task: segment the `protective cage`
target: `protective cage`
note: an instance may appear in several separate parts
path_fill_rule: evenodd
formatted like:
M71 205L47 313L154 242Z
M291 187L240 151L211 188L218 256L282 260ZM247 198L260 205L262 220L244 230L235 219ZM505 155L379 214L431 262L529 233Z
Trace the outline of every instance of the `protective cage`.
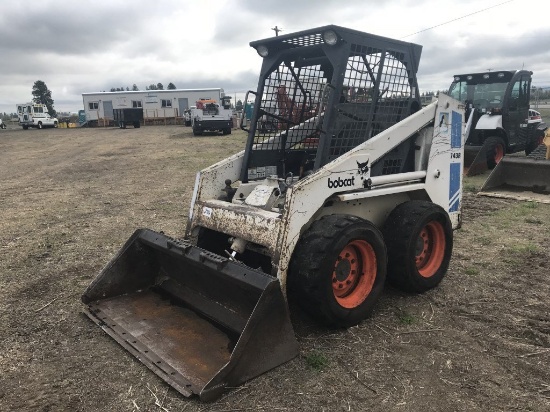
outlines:
M275 175L286 177L290 172L295 176L302 176L310 170L315 170L417 111L421 107L416 77L421 51L421 46L335 26L326 26L318 28L249 43L264 59L258 86L241 177L243 182ZM412 159L410 145L403 145L390 153L372 167L372 176L412 171Z

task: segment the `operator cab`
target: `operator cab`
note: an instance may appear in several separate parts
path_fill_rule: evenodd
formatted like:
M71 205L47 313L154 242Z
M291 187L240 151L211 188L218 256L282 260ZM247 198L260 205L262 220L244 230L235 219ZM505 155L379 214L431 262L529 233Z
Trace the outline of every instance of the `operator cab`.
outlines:
M255 95L254 112L250 123L249 134L241 174L242 183L273 177L283 179L304 177L415 112L421 107L416 75L421 52L421 46L396 40L388 43L388 39L332 25L249 43L264 59L256 92L248 91L245 102L250 94ZM373 175L400 173L413 169L414 145L408 144L395 149L377 163L370 166Z

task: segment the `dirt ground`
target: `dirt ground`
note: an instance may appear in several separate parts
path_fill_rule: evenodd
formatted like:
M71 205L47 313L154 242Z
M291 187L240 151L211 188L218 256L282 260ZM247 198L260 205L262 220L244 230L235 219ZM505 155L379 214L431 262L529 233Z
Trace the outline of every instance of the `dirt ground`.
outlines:
M0 411L438 411L550 411L550 205L483 197L476 194L486 175L464 181L463 227L455 233L455 246L448 275L437 289L421 295L407 295L387 287L372 317L352 329L333 331L320 327L296 308L291 308L293 324L300 344L300 357L228 393L216 403L208 404L185 398L163 382L82 314L81 293L137 227L147 227L180 238L183 234L196 171L242 148L246 137L240 131L228 136L193 137L189 129L182 126L153 126L136 129L98 129L0 130Z

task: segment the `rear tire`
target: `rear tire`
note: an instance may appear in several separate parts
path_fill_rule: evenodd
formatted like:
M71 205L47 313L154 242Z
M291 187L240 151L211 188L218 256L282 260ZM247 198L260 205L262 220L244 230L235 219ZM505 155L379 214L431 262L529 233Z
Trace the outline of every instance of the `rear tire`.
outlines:
M487 167L492 170L502 159L506 153L506 144L502 138L498 137L493 137L495 138L490 138L490 143L488 139L487 158Z
M193 135L196 136L200 136L204 133L202 131L193 129Z
M381 232L372 223L352 215L328 215L313 223L297 244L290 266L290 271L288 279L289 295L306 311L326 325L337 327L347 327L355 325L370 315L383 289L386 275L386 249Z
M543 144L543 141L545 133L546 132L537 130L533 133L535 133L535 138L528 143L525 149L525 153L527 157L528 156L542 144Z
M448 215L443 208L430 202L424 201L408 201L397 206L390 214L384 226L383 232L388 250L388 281L395 287L408 292L421 293L433 288L439 284L447 272L451 256L453 244L453 231Z
M42 122L38 122L37 127L38 129L42 129L43 127Z

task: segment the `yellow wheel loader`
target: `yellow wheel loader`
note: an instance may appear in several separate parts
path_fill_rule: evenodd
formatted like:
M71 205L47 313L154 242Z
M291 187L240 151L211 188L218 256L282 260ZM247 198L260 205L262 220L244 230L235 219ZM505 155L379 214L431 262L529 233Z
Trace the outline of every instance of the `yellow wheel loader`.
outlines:
M257 90L245 98L256 96L245 149L197 173L185 236L181 240L147 229L138 229L81 296L89 317L144 364L185 396L197 395L206 402L217 398L228 388L236 386L297 356L299 349L289 316L287 299L295 299L303 309L329 327L346 327L358 324L370 314L387 281L408 292L421 293L438 285L446 274L453 246L453 230L460 225L464 138L467 128L462 103L444 95L437 101L422 109L416 77L422 46L331 25L249 43L263 59Z

